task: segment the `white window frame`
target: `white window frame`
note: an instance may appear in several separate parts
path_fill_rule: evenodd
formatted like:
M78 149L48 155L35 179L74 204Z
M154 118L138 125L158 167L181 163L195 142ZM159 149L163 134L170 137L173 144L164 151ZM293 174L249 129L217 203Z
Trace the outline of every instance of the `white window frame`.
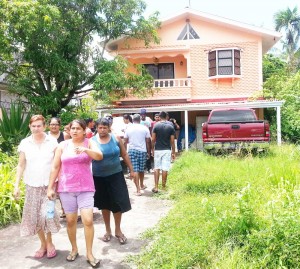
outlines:
M219 48L213 49L208 52L208 77L209 79L228 78L237 78L241 77L242 73L241 68L242 70L241 58L241 54L242 50L240 48L236 47L230 47L228 48ZM219 61L219 52L222 51L228 51L230 50L232 51L231 56L232 65L231 66L232 70L232 74L228 74L222 75L219 74L219 66L220 68ZM215 52L216 58L215 60L216 64L215 69L216 67L216 74L214 75L210 75L210 63L209 56L211 52ZM239 51L239 64L235 59L235 50ZM235 74L235 68L238 67L239 67L239 74Z

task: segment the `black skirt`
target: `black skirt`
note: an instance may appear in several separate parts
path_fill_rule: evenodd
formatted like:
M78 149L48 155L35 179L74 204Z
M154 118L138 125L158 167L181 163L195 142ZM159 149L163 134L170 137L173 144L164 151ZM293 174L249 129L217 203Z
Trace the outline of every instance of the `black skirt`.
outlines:
M94 180L95 188L96 189L94 199L94 206L100 209L104 209L112 211L114 213L120 212L123 213L129 211L131 207L128 190L124 176L123 172L120 172L104 177L93 176Z

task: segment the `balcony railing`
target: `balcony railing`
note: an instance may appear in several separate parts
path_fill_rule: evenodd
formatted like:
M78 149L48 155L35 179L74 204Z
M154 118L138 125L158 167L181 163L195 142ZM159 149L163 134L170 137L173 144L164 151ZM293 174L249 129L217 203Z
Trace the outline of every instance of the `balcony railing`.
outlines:
M154 88L161 88L178 87L191 87L191 79L189 78L182 78L178 79L158 79L154 80L153 87Z
M178 79L164 79L154 80L153 86L153 90L152 95L147 95L146 99L144 98L140 98L130 93L130 89L128 92L126 97L119 100L120 102L127 101L138 101L145 100L160 101L174 99L191 99L191 95L192 83L191 78L180 78Z

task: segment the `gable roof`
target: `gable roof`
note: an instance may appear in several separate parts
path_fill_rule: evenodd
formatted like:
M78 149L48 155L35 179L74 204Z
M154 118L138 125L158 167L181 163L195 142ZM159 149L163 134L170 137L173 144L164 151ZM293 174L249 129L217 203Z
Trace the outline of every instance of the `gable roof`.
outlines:
M265 53L275 45L280 39L282 35L279 32L255 26L237 21L222 17L203 12L199 11L186 7L186 8L175 14L171 16L161 20L162 24L160 25L163 27L178 20L183 19L187 20L193 18L202 20L216 25L220 25L221 27L225 27L249 33L254 35L261 36L262 40L262 52ZM108 50L112 49L118 42L127 37L121 37L117 39L108 42Z
M183 10L173 15L162 20L162 27L174 22L180 19L189 19L193 18L198 19L217 25L250 33L251 34L257 35L262 37L262 50L264 54L275 45L279 41L282 36L280 32L275 31L260 27L255 26L241 22L226 18L207 13L195 10L188 7Z

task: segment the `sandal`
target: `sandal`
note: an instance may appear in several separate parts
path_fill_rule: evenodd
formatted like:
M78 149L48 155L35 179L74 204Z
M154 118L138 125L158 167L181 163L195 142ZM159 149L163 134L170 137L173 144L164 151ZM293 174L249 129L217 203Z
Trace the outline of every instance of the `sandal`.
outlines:
M112 237L112 235L110 234L105 234L104 236L100 238L103 242L107 242L111 241Z
M142 193L138 192L135 192L134 195L137 196L142 196Z
M141 190L144 190L148 187L145 185L144 184L142 188L141 186Z
M118 240L121 245L122 245L126 243L127 239L123 233L122 235L118 236L120 235L115 235L115 236Z
M57 255L55 247L54 247L48 251L47 249L47 258L49 259L53 258Z
M152 190L153 193L158 193L158 190L154 188Z
M95 258L92 260L87 260L87 262L92 266L90 267L96 268L100 266L100 260Z
M46 255L47 251L48 250L44 249L46 250L40 249L36 251L34 257L35 258L39 259L44 257Z
M72 253L71 251L66 258L66 259L68 262L72 262L75 261L79 254L77 253L79 252L77 252L73 254Z

